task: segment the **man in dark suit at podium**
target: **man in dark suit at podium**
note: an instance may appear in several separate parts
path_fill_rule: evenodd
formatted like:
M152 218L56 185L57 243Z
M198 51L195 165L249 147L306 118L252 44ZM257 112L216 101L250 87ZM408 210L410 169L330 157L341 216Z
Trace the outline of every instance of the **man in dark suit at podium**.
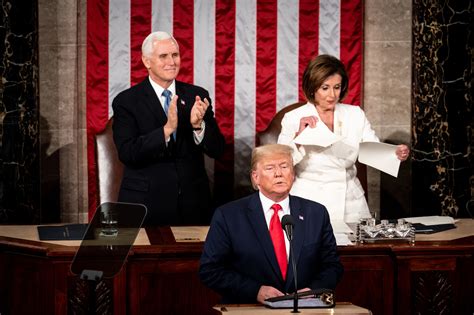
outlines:
M222 303L262 303L265 299L299 291L322 288L334 289L342 276L343 268L338 256L336 243L327 210L323 205L309 200L289 195L294 179L294 173L290 146L273 144L255 148L252 154L252 166L251 177L253 185L260 191L247 197L229 203L217 209L214 214L201 258L200 277L203 283L223 296ZM289 247L287 238L282 239L283 231L280 220L284 214L291 214L294 220L293 245L294 255L297 268L297 278L298 288L294 288L294 277L291 265L288 261Z
M146 37L142 45L142 61L148 72L148 77L138 84L118 94L113 102L114 117L113 128L114 139L120 159L125 166L119 194L119 201L144 204L148 209L145 225L208 225L211 217L210 187L204 164L204 154L216 159L222 155L225 143L214 116L208 91L200 87L175 80L179 72L181 59L178 44L172 36L164 32L155 32Z

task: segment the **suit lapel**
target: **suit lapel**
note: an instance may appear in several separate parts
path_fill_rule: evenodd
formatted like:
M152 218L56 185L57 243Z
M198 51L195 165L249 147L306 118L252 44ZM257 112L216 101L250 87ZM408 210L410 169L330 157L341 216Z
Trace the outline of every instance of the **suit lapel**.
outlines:
M298 263L302 248L304 239L305 231L305 226L304 222L305 212L300 203L299 200L291 196L290 197L290 212L294 220L295 225L293 231L293 253L295 260L296 266ZM288 268L287 277L286 281L285 288L288 292L289 287L294 284L294 276L292 266L292 257L290 257L288 264Z
M159 122L160 124L164 124L166 122L167 118L160 100L153 89L150 82L148 77L141 83L142 84L144 92L143 92L144 102L148 108L153 114Z
M283 283L283 281L278 263L277 262L275 253L272 242L265 219L265 218L258 192L253 194L249 202L247 215L250 223L253 229L257 239L274 273L276 278L279 282Z

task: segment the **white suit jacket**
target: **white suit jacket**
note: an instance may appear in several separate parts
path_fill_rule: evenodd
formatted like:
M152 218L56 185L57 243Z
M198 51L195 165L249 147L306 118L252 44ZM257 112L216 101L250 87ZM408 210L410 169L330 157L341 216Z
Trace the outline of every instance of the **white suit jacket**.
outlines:
M308 145L297 147L293 140L298 129L301 117L314 116L318 117L318 123L327 128L320 118L315 106L310 102L285 114L282 120L282 129L278 139L278 143L290 145L294 149L293 158L295 166L296 178L291 194L319 202L326 206L331 217L331 221L337 225L337 221L356 222L361 218L370 216L363 189L356 175L357 171L355 165L359 151L359 143L366 141L380 141L375 134L361 107L337 103L334 114L334 133L343 137L344 139L326 148Z

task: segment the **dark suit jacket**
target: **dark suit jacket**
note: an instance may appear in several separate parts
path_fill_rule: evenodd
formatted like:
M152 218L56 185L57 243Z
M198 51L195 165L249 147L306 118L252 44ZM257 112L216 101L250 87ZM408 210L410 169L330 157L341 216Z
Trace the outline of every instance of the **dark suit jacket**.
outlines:
M114 116L113 131L114 139L120 159L125 166L124 174L119 194L119 201L141 203L147 206L148 212L145 222L146 225L169 225L208 224L211 216L210 189L204 163L204 153L213 158L217 158L223 153L225 142L216 122L211 105L204 116L205 126L205 134L201 143L196 145L193 136L193 131L190 122L190 114L196 95L210 100L208 92L203 88L182 82L176 81L176 93L178 97L178 125L176 139L166 144L163 127L168 119L159 100L147 77L144 81L118 94L113 103Z
M294 276L291 265L291 256L288 265L286 282L281 276L258 193L256 193L218 208L214 214L201 259L200 274L202 282L222 295L224 303L256 303L257 293L261 285L272 286L285 293L295 292L294 283ZM290 210L295 222L293 237L294 255L297 266L297 279L298 289L308 287L312 289L323 288L334 289L343 273L343 267L339 260L335 239L326 208L318 203L290 195Z

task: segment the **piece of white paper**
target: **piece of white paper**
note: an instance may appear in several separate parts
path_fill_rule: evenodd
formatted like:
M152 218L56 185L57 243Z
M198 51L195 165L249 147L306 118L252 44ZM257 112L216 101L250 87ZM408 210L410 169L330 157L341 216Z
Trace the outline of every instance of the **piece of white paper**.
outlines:
M333 219L331 220L331 224L334 233L351 233L353 232L350 226L342 220Z
M353 245L353 243L350 239L348 234L344 233L334 233L335 239L336 239L336 243L338 246L342 246Z
M317 123L315 128L306 127L294 140L295 143L302 145L315 145L323 147L327 147L336 142L341 140L343 138L335 134L329 130L326 126L321 123Z
M455 223L453 218L449 216L423 216L421 217L412 217L404 218L405 221L413 224L414 223L420 223L428 226L431 225L451 224Z
M298 306L302 308L329 308L333 306L327 304L324 302L319 298L302 298L298 299ZM266 305L270 307L271 308L279 309L284 308L293 308L294 303L293 299L289 300L285 300L279 301L274 302L264 301L264 305Z
M359 155L358 160L362 163L375 168L390 175L397 177L400 165L400 161L397 157L395 152L397 147L398 146L385 143L377 142L361 142L359 148Z

